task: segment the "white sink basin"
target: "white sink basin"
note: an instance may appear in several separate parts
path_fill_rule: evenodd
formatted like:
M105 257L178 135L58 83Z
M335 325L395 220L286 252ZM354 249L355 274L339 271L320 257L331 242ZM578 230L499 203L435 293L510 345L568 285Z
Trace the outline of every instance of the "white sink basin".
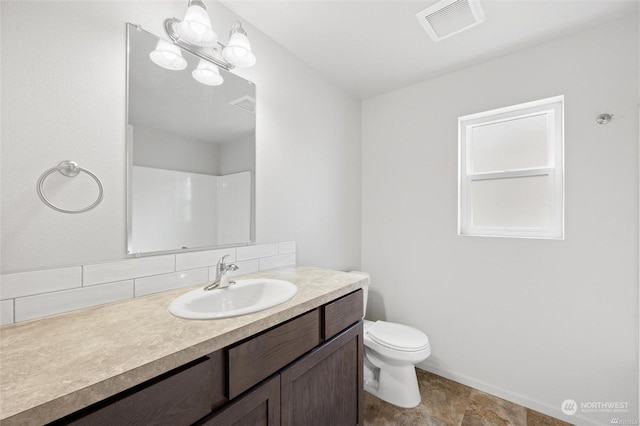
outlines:
M174 300L169 307L169 311L176 316L188 319L212 319L236 316L252 313L272 307L285 302L293 297L297 292L297 286L288 281L273 279L238 279L235 284L226 288L209 290L207 291L202 288L185 293Z

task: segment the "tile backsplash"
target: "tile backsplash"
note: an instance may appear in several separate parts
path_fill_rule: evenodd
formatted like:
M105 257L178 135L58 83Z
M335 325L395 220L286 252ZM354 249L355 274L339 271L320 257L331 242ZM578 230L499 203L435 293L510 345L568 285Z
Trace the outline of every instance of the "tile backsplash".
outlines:
M296 242L287 242L145 257L52 269L0 275L0 324L4 325L83 308L212 281L215 277L215 265L220 257L229 254L228 260L237 264L239 268L232 276L296 264Z

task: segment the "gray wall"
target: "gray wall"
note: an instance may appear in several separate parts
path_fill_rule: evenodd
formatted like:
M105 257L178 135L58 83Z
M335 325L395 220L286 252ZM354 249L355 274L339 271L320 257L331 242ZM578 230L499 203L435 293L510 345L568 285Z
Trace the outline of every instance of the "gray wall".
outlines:
M185 1L89 1L85 2L1 1L0 5L2 50L1 90L2 94L1 227L2 274L123 258L126 250L125 169L126 21L139 24L152 33L163 35L162 21L168 17L182 17L186 9ZM360 260L360 102L346 95L256 29L245 25L258 59L255 67L240 73L257 84L257 243L297 240L299 263L342 269L357 267ZM74 160L98 175L104 184L104 201L96 209L80 215L67 215L50 210L36 197L35 184L41 173L64 159ZM92 182L73 181L53 182L64 190L50 194L53 200L66 207L73 203L92 203ZM208 2L207 6L215 26L223 39L236 16L217 2Z
M363 208L362 269L372 274L371 318L383 317L420 328L430 335L433 353L422 367L559 417L562 400L629 402L629 414L618 413L620 418L637 419L638 341L638 17L635 16L364 101L363 106ZM457 236L457 120L459 116L563 94L565 98L566 237L565 241ZM609 425L611 413L580 413L564 419L582 424L587 420ZM595 117L604 112L615 113L614 121L605 126L596 124Z

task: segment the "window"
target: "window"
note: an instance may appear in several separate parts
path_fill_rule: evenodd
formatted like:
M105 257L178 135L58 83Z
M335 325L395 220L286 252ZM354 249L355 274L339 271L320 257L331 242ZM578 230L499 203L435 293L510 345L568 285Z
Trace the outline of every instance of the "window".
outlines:
M564 235L563 118L563 95L537 101L465 116L459 118L459 235L547 238L563 239Z

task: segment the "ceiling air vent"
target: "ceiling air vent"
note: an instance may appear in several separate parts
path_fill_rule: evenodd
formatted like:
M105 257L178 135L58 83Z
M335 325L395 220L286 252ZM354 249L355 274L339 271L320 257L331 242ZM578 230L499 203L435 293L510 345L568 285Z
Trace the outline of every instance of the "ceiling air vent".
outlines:
M465 30L484 22L485 18L482 8L478 0L442 0L418 13L415 15L433 40L439 41L459 33Z
M255 113L255 98L247 95L230 101L230 104L236 107L251 113Z

